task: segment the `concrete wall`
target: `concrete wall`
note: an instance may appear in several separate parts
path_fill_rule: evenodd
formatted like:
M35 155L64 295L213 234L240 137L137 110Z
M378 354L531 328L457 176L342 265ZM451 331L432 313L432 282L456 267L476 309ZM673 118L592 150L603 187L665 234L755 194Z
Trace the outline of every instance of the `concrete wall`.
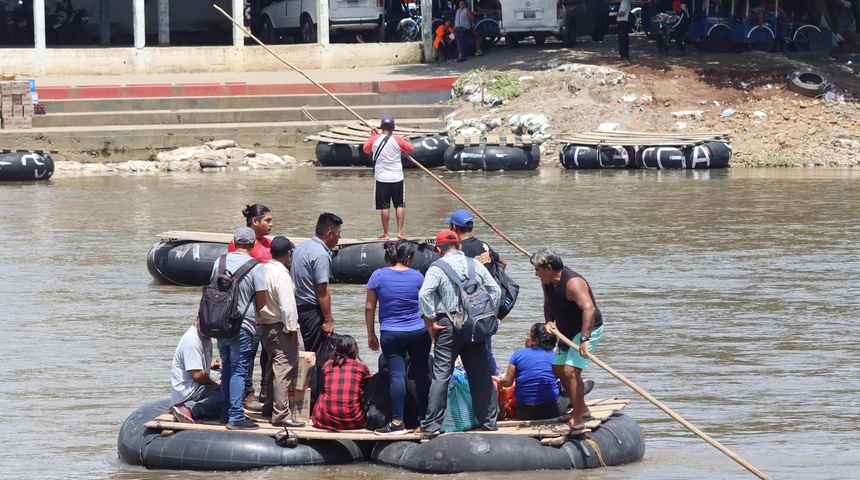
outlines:
M47 49L39 53L31 49L2 49L2 69L21 76L56 75L98 75L215 72L245 72L278 70L286 67L260 46L248 46L237 48L230 46L212 46L208 47L179 47L113 48ZM341 68L355 66L378 66L421 63L421 43L374 43L370 44L333 44L323 48L320 44L308 45L278 45L270 47L274 52L299 69Z

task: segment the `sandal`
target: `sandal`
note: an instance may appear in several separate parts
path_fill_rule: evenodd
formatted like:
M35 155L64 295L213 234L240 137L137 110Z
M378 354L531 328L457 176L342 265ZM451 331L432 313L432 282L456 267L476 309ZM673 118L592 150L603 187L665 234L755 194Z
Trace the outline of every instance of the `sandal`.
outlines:
M581 434L585 432L586 428L585 426L578 427L574 427L567 423L555 426L552 430L553 433L559 434L565 436L572 436Z

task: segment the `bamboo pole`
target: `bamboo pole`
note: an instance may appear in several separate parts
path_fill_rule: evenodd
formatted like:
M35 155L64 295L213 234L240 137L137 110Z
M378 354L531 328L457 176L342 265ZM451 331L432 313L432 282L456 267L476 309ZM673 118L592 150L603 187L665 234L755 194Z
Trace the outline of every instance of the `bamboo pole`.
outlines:
M404 153L405 156L416 166L447 190L459 200L476 215L490 227L493 231L519 251L528 256L529 253L510 239L490 222L474 207L460 195L437 176L409 155ZM248 32L248 35L268 52L281 62L304 77L333 99L340 105L348 111L360 121L372 129L376 128L324 87L302 71L279 56L254 35ZM213 4L213 7L221 13L237 26L244 29L235 19L217 5Z
M765 480L771 480L768 476L727 448L694 426L633 382L603 362L592 353L588 353L587 358L628 386L689 430L693 433L701 438L741 465L759 478ZM575 344L556 328L552 331L559 339L570 347L578 350L579 346Z

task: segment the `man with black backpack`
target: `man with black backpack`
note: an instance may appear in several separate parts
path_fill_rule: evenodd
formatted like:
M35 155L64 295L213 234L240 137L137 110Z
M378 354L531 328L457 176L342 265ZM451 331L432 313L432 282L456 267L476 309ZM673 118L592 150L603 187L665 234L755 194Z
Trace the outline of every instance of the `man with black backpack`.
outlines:
M374 169L375 183L374 196L375 208L381 212L381 218L383 233L378 239L383 240L389 240L389 224L391 203L394 204L397 227L397 238L406 238L403 232L405 217L405 184L401 156L403 152L408 154L414 151L413 145L400 136L394 135L395 121L393 117L386 116L382 118L379 129L381 133L375 127L372 131L371 135L363 147L363 152L371 156Z
M448 384L453 372L455 360L459 355L468 377L475 417L484 429L492 431L497 430L498 403L496 390L493 386L486 341L498 328L497 307L502 291L484 266L477 261L463 255L457 234L450 230L437 233L435 250L443 257L429 268L419 293L419 311L434 343L434 358L427 412L417 433L434 434L440 430L446 409Z
M468 257L473 258L482 263L502 290L501 302L499 306L499 320L503 319L510 311L515 303L519 290L519 285L511 279L504 270L507 265L503 258L485 242L473 236L474 221L471 212L465 209L458 209L445 221L451 230L459 236L462 252ZM489 361L494 375L500 375L492 350L491 340L487 339Z
M250 367L250 353L252 349L252 341L256 331L256 313L265 306L267 290L263 265L254 260L250 254L256 240L255 231L249 227L238 227L234 235L235 251L228 253L214 263L211 282L216 282L220 276L226 276L232 279L232 288L236 290L236 310L244 313L238 333L231 337L218 339L218 348L222 361L221 394L221 423L226 423L226 429L235 430L258 429L258 424L244 416L243 399L245 388L245 378ZM201 301L201 327L205 332L204 319L203 304ZM253 268L242 267L253 261ZM233 277L241 271L247 272Z

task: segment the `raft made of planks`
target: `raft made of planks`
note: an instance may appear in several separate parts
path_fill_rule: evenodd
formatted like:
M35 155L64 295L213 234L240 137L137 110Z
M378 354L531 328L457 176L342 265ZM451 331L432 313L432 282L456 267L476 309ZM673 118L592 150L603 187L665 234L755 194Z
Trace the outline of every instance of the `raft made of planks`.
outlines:
M560 143L564 143L593 146L627 146L631 147L646 146L665 146L688 147L712 141L718 141L727 142L730 132L680 133L662 132L612 131L608 132L600 131L591 131L577 134L567 134L555 136L555 140Z
M338 144L359 145L363 145L368 139L372 130L364 124L356 124L332 128L326 131L305 137L305 141L313 141ZM423 129L404 127L396 127L395 134L400 136L408 140L410 139L447 134L445 130L429 129Z
M167 231L158 235L164 242L183 241L193 241L229 244L233 239L233 235L226 233L196 232L194 231ZM359 238L357 239L340 239L335 249L353 245L368 243L382 242L386 241L372 238ZM410 240L419 244L423 244L427 243L431 244L435 243L435 238L415 238ZM296 245L310 239L287 236ZM269 234L268 238L275 238Z
M289 428L289 432L294 434L301 440L364 440L377 441L424 440L428 436L409 432L404 434L384 436L377 435L371 430L363 429L332 432L316 428L310 425L299 428ZM513 419L498 421L498 431L475 430L476 433L487 434L501 434L525 436L536 438L554 438L564 436L552 430L558 424L555 419L528 421ZM614 397L587 401L593 419L585 423L587 432L594 430L615 413L626 407L630 400ZM210 422L188 423L175 422L170 413L164 413L154 420L145 423L144 427L169 431L183 430L228 431L225 425ZM283 427L274 427L258 413L245 410L246 416L259 424L260 428L253 430L228 430L234 432L272 436L284 431Z
M457 135L454 139L454 147L484 146L499 146L522 147L531 147L533 143L530 135L498 135L476 136L468 136L466 137Z

